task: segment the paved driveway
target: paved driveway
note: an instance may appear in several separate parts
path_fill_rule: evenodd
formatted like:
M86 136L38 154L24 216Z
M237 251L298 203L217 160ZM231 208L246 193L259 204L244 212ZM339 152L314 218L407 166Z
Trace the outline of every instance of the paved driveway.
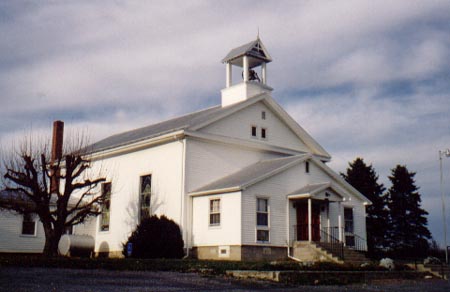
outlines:
M164 272L145 272L93 270L59 269L33 268L9 268L0 268L0 291L14 291L18 292L25 291L40 291L44 292L57 291L95 292L100 291L116 292L131 291L276 291L355 291L450 291L450 286L448 282L439 280L415 281L393 281L368 285L336 286L309 286L285 287L278 284L256 281L240 281L222 277L209 277L188 273Z

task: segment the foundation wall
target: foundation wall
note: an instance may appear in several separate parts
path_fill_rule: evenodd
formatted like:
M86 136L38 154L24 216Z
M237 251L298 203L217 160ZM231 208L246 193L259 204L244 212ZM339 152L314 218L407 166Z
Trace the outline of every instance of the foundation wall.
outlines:
M216 260L245 261L262 261L287 260L287 252L286 247L258 246L247 246L210 246L194 247L192 251L192 256L195 258L205 260Z

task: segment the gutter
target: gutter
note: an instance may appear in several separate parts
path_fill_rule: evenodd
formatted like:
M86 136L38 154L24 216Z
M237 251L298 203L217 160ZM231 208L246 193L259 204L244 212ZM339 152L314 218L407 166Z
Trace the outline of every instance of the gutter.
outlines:
M189 194L191 197L198 196L208 195L215 194L224 193L228 193L233 192L240 191L245 188L238 186L234 186L236 187L225 188L212 190L200 191L196 192L192 192Z

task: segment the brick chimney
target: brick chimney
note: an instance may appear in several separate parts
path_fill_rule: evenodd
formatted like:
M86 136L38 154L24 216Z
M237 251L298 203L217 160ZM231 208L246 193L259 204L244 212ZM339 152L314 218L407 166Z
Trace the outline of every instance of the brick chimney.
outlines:
M56 163L61 160L62 156L63 143L64 125L64 121L54 121L53 126L52 148L51 153L51 163L52 167ZM59 189L59 182L60 184L59 178L60 172L58 168L56 173L52 176L50 187L51 193L57 193Z

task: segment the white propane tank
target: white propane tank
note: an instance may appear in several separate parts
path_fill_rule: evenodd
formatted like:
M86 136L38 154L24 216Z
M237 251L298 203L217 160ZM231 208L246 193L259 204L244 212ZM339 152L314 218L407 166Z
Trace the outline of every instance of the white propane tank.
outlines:
M93 251L94 251L95 241L93 237L88 235L66 235L68 234L62 236L59 242L58 246L59 254L65 256L90 256Z

